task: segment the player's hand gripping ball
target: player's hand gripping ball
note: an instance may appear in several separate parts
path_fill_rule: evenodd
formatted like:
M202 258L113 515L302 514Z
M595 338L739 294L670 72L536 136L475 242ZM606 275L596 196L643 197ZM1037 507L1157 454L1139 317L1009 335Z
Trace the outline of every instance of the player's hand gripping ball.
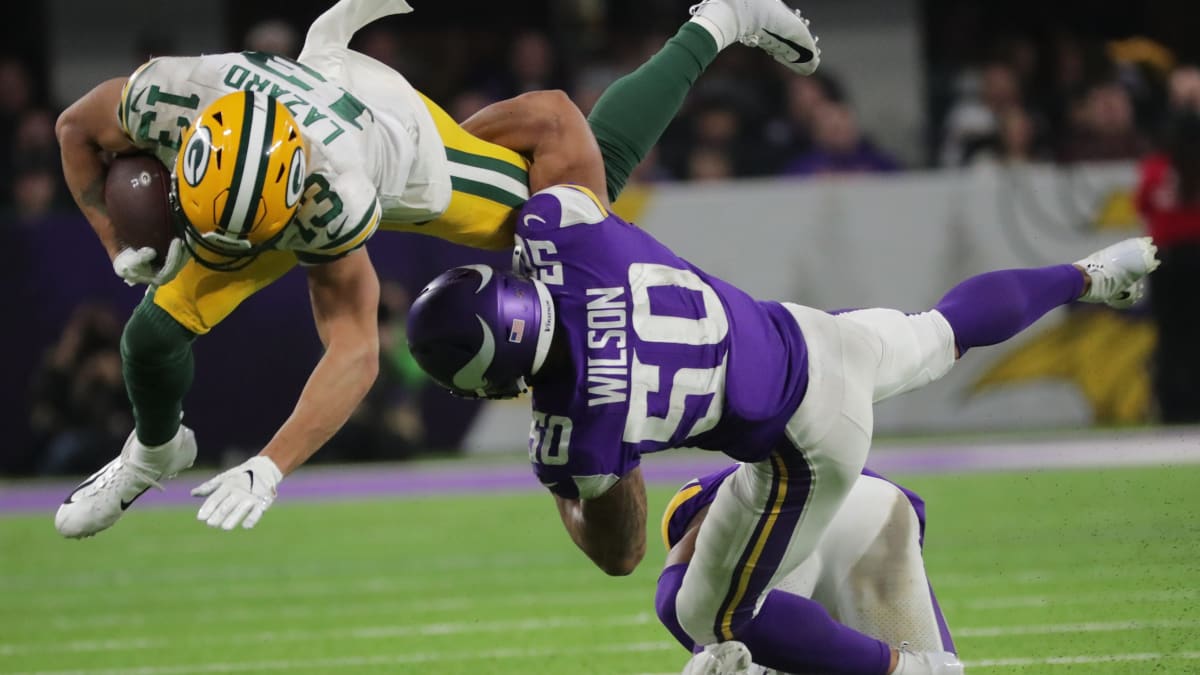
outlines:
M169 199L170 176L165 166L152 155L129 155L116 157L109 166L105 187L105 202L121 249L113 262L115 272L130 285L141 284L162 285L171 280L187 261L188 255L182 240L175 236Z

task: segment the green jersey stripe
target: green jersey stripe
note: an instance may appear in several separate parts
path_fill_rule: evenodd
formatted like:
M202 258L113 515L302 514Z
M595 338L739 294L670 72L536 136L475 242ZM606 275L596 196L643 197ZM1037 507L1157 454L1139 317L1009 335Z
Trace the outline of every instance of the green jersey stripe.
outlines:
M498 172L524 184L528 184L528 173L525 169L496 158L466 152L446 147L446 153L449 161Z
M452 190L474 195L513 208L517 208L526 202L527 198L523 197L489 184L452 175L451 180Z
M362 219L347 232L339 236L335 239L319 247L322 250L334 250L343 245L351 241L362 232L364 228L368 227L377 214L378 208L373 208L366 213Z

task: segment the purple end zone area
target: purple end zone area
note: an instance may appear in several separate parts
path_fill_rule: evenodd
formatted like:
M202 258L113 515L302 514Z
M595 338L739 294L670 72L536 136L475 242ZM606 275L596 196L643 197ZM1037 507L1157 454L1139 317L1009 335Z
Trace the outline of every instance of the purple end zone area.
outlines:
M974 443L936 443L904 446L881 444L872 451L868 466L881 473L894 475L962 472L1171 465L1200 463L1200 429L1184 429L1134 433L1093 434L1067 439ZM282 500L358 499L541 490L524 457L513 454L511 463L463 460L423 464L393 464L305 468L283 481L279 493ZM674 486L729 465L733 461L720 454L695 451L668 451L643 458L643 471L648 483ZM0 484L0 514L42 511L50 515L79 481L12 482ZM149 490L139 501L139 505L199 505L200 500L190 497L189 490L213 475L216 471L194 472L168 482L164 492Z

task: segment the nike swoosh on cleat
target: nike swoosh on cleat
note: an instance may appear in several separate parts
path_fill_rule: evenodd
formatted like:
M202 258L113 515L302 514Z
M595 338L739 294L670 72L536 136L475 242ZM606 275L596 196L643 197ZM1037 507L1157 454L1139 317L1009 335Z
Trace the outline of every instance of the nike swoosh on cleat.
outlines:
M99 473L91 477L80 484L73 490L63 502L63 504L73 504L73 498L79 491L95 482L99 478Z
M121 510L124 511L128 509L138 498L148 490L150 486L142 489L142 490L127 501L123 500L120 501Z
M764 33L781 42L789 47L798 53L798 57L790 62L794 63L806 63L812 61L814 57L814 53L810 50L789 39L765 29L762 29Z

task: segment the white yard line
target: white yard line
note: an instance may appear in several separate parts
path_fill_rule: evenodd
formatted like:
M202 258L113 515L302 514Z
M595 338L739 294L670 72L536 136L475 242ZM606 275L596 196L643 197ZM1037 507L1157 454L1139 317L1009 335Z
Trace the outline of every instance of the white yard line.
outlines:
M582 656L592 654L617 653L639 653L680 650L680 646L672 641L655 641L611 644L597 644L574 648L513 648L476 651L433 652L370 656L351 656L323 659L267 660L237 663L233 662L169 665L164 666L38 671L19 673L15 675L185 675L191 673L224 673L303 669L308 670L385 666L452 661L519 659Z
M26 643L22 642L0 643L0 656L53 652L69 652L80 653L136 651L191 646L301 642L319 639L364 640L493 633L518 633L554 629L656 625L656 619L647 612L631 615L600 619L575 616L563 616L529 619L382 625L312 630L258 631L252 633L199 635L171 638L135 637L116 639ZM956 638L982 638L1024 635L1071 634L1200 627L1200 621L1147 619L1113 622L1093 622L957 628L952 632Z
M1200 598L1200 591L1188 589L1180 589L1168 591L1121 591L1090 593L1074 593L1009 596L982 598L960 602L942 602L945 607L963 607L975 610L1003 610L1015 608L1031 608L1052 606L1106 604L1123 602L1148 603L1168 603L1188 601Z
M549 617L540 619L379 625L339 629L265 631L227 635L194 635L169 638L137 637L114 639L32 643L0 643L0 657L32 653L59 652L97 652L132 651L212 645L277 643L284 642L301 642L320 639L361 640L392 639L396 638L491 633L514 633L551 629L634 626L644 626L656 621L655 617L647 612L639 614L602 619L574 616Z
M1089 622L1054 624L1004 626L951 629L953 638L979 638L1024 635L1068 634L1146 630L1164 628L1193 628L1200 627L1200 621L1148 619L1110 622Z
M1136 653L1101 655L1060 656L1050 657L1019 657L969 661L963 662L968 669L980 669L1024 667L1031 666L1066 666L1107 663L1159 661L1168 660L1200 660L1200 652L1177 652L1175 653ZM658 673L639 673L636 675L677 675L677 671Z
M1040 657L1017 657L968 661L964 662L968 669L1037 666L1066 666L1088 664L1174 660L1200 660L1200 651L1185 651L1183 652L1157 652L1091 655Z
M473 608L575 606L622 603L646 599L644 590L565 591L546 596L532 595L526 592L484 596L480 595L449 596L433 600L410 601L389 596L375 597L371 600L356 602L343 601L331 606L324 602L308 604L290 599L286 607L269 604L253 604L234 607L201 609L178 605L156 608L154 612L143 608L132 608L125 611L79 616L61 615L47 620L54 628L67 630L86 627L119 625L127 628L132 625L154 624L172 616L186 616L189 623L216 623L224 625L242 622L268 623L277 620L311 617L325 618L385 614L389 616L445 612L464 612Z
M1050 584L1062 581L1077 582L1081 580L1124 581L1136 581L1142 579L1154 579L1157 574L1172 574L1191 569L1192 562L1175 562L1140 564L1135 567L1125 563L1102 564L1080 567L1065 562L1062 567L1053 568L1005 569L970 571L949 570L945 571L931 571L930 580L936 590L945 587L1005 586Z
M323 659L267 660L237 663L225 662L138 667L41 671L28 671L14 675L186 675L190 673L222 673L304 669L322 669L357 668L371 666L389 666L450 661L493 660L564 657L611 653L642 653L664 651L681 651L677 643L666 641L602 644L576 648L497 649L473 652L464 651L368 656L352 656ZM1108 663L1139 662L1156 662L1168 660L1200 660L1200 651L1184 651L1038 657L1015 657L966 661L965 665L972 669L982 669L1039 666L1067 666ZM672 673L642 673L638 675L676 675Z

